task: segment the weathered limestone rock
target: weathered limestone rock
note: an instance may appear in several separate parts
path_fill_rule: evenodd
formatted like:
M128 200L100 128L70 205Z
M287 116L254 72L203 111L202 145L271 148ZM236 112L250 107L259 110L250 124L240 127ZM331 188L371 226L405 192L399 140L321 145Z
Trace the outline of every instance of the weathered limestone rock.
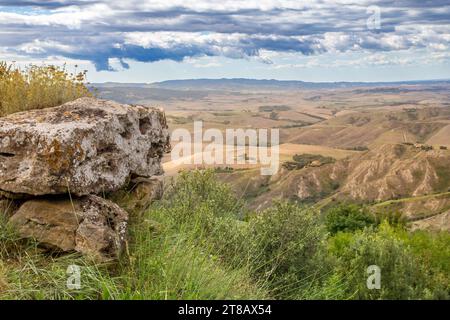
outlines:
M108 194L108 199L116 203L127 211L132 212L134 216L138 216L156 200L160 200L162 198L164 190L164 180L163 176L154 176L149 178L141 177L137 177L130 179L129 184L124 188L116 192Z
M92 194L127 192L133 209L146 207L155 199L160 199L163 189L161 159L163 153L170 150L169 134L164 113L160 110L139 106L132 106L91 98L82 98L58 107L19 113L0 118L0 214L6 215L22 237L35 239L42 245L65 252L77 251L100 262L116 260L126 245L128 214L116 204ZM122 189L131 182L132 190Z
M163 153L169 149L169 135L164 113L160 110L139 106L131 106L93 98L82 98L58 107L13 114L0 119L0 190L15 194L44 195L69 193L80 196L120 190L130 176L139 176L150 177L162 173L160 159Z
M145 209L149 207L153 201L161 199L163 194L163 178L160 176L155 176L150 178L139 177L132 180L131 183L132 188L129 192L130 197L129 204L131 210L140 209Z
M116 204L108 200L95 196L86 196L80 201L83 212L83 221L80 223L75 236L75 250L99 260L109 260L116 259L120 254L126 245L128 214Z
M21 236L26 237L31 237L50 246L57 247L64 251L69 251L75 249L75 235L82 212L81 208L77 202L72 204L69 200L30 200L22 205L16 213L12 216L10 220L17 228Z
M67 199L50 199L30 200L24 203L10 219L10 223L15 225L20 235L25 238L33 238L42 244L52 248L57 248L63 251L78 251L98 261L103 262L116 259L126 244L126 232L128 217L127 213L117 205L99 197L90 195L71 200Z

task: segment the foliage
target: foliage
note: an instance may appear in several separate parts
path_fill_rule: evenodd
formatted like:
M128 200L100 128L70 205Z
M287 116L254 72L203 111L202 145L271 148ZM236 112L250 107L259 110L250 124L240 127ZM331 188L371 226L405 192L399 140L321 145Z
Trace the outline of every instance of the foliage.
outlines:
M264 285L250 279L249 264L245 258L248 251L245 236L245 224L239 217L243 216L243 206L233 195L228 186L218 182L213 171L182 172L168 188L163 200L143 215L144 222L134 224L132 228L132 237L130 263L125 266L126 284L125 298L178 299L224 299L265 298L267 294Z
M329 239L329 253L335 257L337 262L334 273L337 277L345 279L347 293L351 295L356 299L412 299L449 298L448 283L442 282L441 276L433 275L434 271L426 263L421 255L416 255L408 244L401 236L405 231L392 226L386 221L381 223L378 229L368 228L351 233L340 233ZM366 268L372 265L378 265L381 270L381 290L371 290L367 288L366 281L368 276ZM447 252L445 260L450 258Z
M106 266L92 264L80 256L74 254L60 257L52 255L32 241L21 240L7 220L4 215L0 215L0 299L109 299L117 297L119 288L117 278L111 274ZM81 266L82 288L78 290L72 290L67 287L67 269L69 265L76 265Z
M447 232L433 233L422 231L411 232L391 219L375 219L362 207L345 203L329 210L324 221L313 209L286 202L278 202L263 212L246 212L242 202L236 199L228 186L217 181L213 171L195 171L182 173L169 186L164 198L144 212L135 212L131 215L128 254L116 265L97 265L77 255L59 256L44 250L31 241L21 240L7 223L4 214L0 222L0 298L41 299L318 299L449 299L450 285L450 236ZM82 287L79 291L66 288L67 268L72 263L82 267ZM367 269L371 264L381 267L381 290L369 290L366 285Z
M335 234L340 231L344 231L349 232L358 230L369 226L376 225L376 219L366 208L359 206L355 204L340 204L329 209L325 214L325 224L327 229L331 234Z
M232 267L220 258L219 254L213 249L218 243L208 243L199 232L199 226L190 225L187 221L175 226L170 216L165 215L168 211L152 210L146 214L144 222L139 225L134 225L132 229L133 241L130 246L130 253L129 262L125 263L121 272L123 279L123 289L120 299L259 299L263 299L267 297L264 286L252 281L249 276L245 265Z
M250 251L254 256L253 261L255 277L266 277L274 289L275 296L287 298L292 297L293 291L297 291L304 286L308 286L305 280L317 271L317 267L311 263L317 252L324 237L317 215L312 211L287 202L279 202L269 209L252 217L249 221L249 237L252 246Z
M321 155L313 154L297 154L293 156L293 161L288 161L284 163L283 164L284 167L289 170L298 170L310 165L314 164L317 166L321 166L327 164L332 163L336 160L335 159L331 157L326 157Z
M18 68L13 65L4 62L0 62L0 116L4 116L16 112L57 106L84 96L90 96L91 94L85 85L86 77L86 71L81 72L74 74L68 72L65 66L61 68L56 66L41 66L31 65L23 69Z

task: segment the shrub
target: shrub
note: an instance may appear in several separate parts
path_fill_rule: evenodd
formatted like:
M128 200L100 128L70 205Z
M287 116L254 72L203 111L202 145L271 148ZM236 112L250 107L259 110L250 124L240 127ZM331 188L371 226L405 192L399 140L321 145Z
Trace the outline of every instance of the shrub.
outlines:
M188 208L193 209L198 206L207 203L212 206L218 216L225 216L229 215L234 216L239 213L242 208L242 203L237 200L232 193L229 186L218 181L213 170L195 170L191 171L184 171L179 174L175 181L172 181L165 194L165 199L170 201L171 205L182 204Z
M324 235L317 216L313 211L288 202L279 202L269 209L259 214L252 216L249 222L249 234L248 238L251 243L252 262L254 266L255 278L266 278L271 285L274 295L281 298L291 298L299 294L303 289L309 285L308 279L315 273L319 272L321 268L317 268L312 262L322 242Z
M331 157L326 157L321 155L311 154L297 154L293 156L293 161L289 161L282 164L286 169L291 170L298 170L310 165L314 163L312 162L316 162L320 165L319 166L335 162L335 159Z
M169 187L163 200L158 204L154 204L148 212L144 213L143 222L133 224L131 232L133 241L130 246L130 263L125 266L124 274L125 288L123 293L125 298L175 299L249 299L266 297L263 281L252 279L249 268L246 235L246 223L238 219L243 215L241 204L232 194L228 186L218 182L212 170L196 170L189 172L182 172Z
M24 111L32 109L38 109L57 106L84 96L90 96L91 94L85 85L86 75L86 71L74 74L68 72L65 67L47 66L39 66L31 65L23 70L8 64L4 62L0 62L0 116L4 116L16 112Z
M430 294L433 298L444 299L450 299L450 281L449 277L450 273L450 235L447 231L435 232L420 231L409 232L406 230L400 230L398 233L399 238L409 247L412 255L423 265L424 272L430 283Z
M265 288L252 280L244 263L239 266L230 266L215 249L218 243L209 242L198 231L194 225L191 229L188 222L182 223L175 228L169 226L170 217L159 211L151 210L145 214L144 223L134 225L131 231L133 241L130 246L130 258L121 272L123 280L123 291L120 298L131 299L260 299L266 298ZM231 250L227 254L234 257L236 253ZM211 234L208 239L212 239Z
M445 284L440 283L441 279L433 277L421 258L414 254L410 246L399 236L405 231L391 226L385 221L380 224L379 229L369 228L351 233L339 233L330 239L329 253L335 256L338 262L335 269L335 276L345 280L347 293L355 299L416 299L439 298L448 298L448 292ZM367 288L367 268L371 265L378 265L381 270L381 290L371 290Z
M377 224L375 217L370 213L367 209L355 204L340 204L329 209L325 214L325 224L327 229L331 234L335 234L341 231L349 232L359 230Z
M189 172L182 172L169 187L162 202L154 206L152 211L154 216L163 216L166 227L171 228L176 232L191 236L192 241L201 246L207 247L210 253L233 267L239 267L247 262L249 244L246 238L247 223L243 221L246 214L242 202L234 196L229 186L218 181L213 170L194 170Z

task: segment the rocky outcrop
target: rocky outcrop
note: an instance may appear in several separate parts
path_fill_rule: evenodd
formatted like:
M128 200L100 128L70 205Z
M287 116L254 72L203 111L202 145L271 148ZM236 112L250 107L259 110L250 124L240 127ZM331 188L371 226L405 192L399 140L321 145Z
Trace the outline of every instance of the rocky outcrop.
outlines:
M7 215L22 237L33 238L45 247L62 251L76 251L102 262L117 259L126 245L128 213L111 201L101 198L106 194L113 194L131 186L125 193L129 196L130 209L145 208L155 199L160 198L162 193L162 173L161 160L163 153L170 149L168 128L163 111L142 106L134 106L90 98L82 98L58 107L14 114L0 119L0 206L1 214Z
M62 200L30 200L24 203L11 218L10 222L16 226L18 231L23 237L36 239L40 243L48 247L68 251L76 250L93 258L98 261L107 261L117 258L124 247L126 240L126 233L128 214L116 204L96 196L90 195L72 200L68 199Z
M163 194L163 181L161 176L155 176L151 178L138 177L132 180L131 183L131 188L129 192L129 207L131 210L140 209L145 209L155 200L160 200Z
M369 151L355 155L350 158L338 160L334 164L330 164L319 167L310 167L291 174L287 177L286 181L293 181L292 194L296 191L295 195L301 202L313 198L317 201L332 194L341 199L350 199L354 201L383 201L408 197L414 197L445 192L450 189L450 182L447 178L450 174L450 154L448 150L419 150L411 146L400 144L387 144ZM282 188L286 189L287 182L283 182Z
M136 177L132 179L127 187L109 195L109 198L126 210L138 215L144 211L156 200L160 200L163 196L164 182L163 176L154 176L149 178L143 177Z
M124 186L130 176L149 177L163 173L160 162L163 152L169 149L169 135L164 113L160 110L139 106L132 106L91 98L82 98L58 107L14 114L0 119L0 190L16 194L42 195L71 193L79 196L98 193L115 191Z

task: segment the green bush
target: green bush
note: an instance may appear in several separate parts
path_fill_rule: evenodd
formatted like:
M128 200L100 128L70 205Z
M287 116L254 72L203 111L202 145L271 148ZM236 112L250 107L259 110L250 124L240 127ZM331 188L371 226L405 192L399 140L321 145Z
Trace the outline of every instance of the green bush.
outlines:
M236 257L239 253L245 254L247 243L244 238L246 225L242 220L246 216L242 201L236 199L229 186L218 181L213 170L195 170L190 172L182 172L169 187L165 195L165 199L157 209L171 218L171 225L178 229L186 227L182 232L190 234L198 241L206 241L210 245L214 245L215 252L228 260L236 260L240 262L241 259ZM231 252L236 254L228 254Z
M255 277L264 277L270 282L276 296L286 298L294 296L309 285L308 279L321 269L312 263L324 238L324 234L316 214L309 209L302 208L294 204L286 202L278 202L271 208L252 217L249 221L249 237L251 244L252 262L254 266Z
M177 226L170 225L172 217L164 215L170 211L150 210L144 217L144 222L133 226L131 232L133 241L130 245L130 257L121 270L123 288L120 295L120 299L156 299L160 300L173 299L263 299L268 297L263 286L252 280L245 265L232 267L222 259L216 250L217 243L209 243L202 236L195 227L191 230L187 221ZM230 251L229 255L234 255Z
M434 288L432 295L434 298L445 299L450 299L450 233L446 231L436 232L419 231L409 232L403 229L398 231L398 236L410 249L411 253L423 266L424 271L431 284L430 283L430 288Z
M329 209L325 214L325 224L327 229L331 234L335 234L341 231L349 232L358 230L363 229L366 227L372 226L377 224L377 221L373 215L365 208L355 204L340 204Z
M361 206L346 204L330 209L324 220L312 209L287 202L279 202L263 212L249 214L227 186L219 182L212 171L195 171L182 173L169 187L163 199L141 214L131 213L128 253L118 265L96 265L76 255L58 257L38 248L34 242L21 240L6 222L5 215L0 221L0 299L18 298L23 299L267 299L449 299L450 249L450 236L449 232L433 233L424 231L410 232L401 225L390 223L389 219L375 219ZM67 268L71 264L82 266L82 289L73 291L66 288ZM381 290L369 290L366 285L367 269L371 264L381 267Z
M144 222L133 224L130 248L131 257L125 271L127 283L125 297L130 298L175 299L208 299L263 298L267 296L263 281L252 279L248 259L248 243L246 239L246 223L239 219L243 214L241 203L234 197L228 186L218 182L212 170L201 171L195 170L190 172L182 172L169 187L163 200L143 215Z
M298 170L310 165L314 162L318 162L319 165L323 165L336 162L335 161L335 159L331 157L326 157L321 155L313 154L297 154L293 156L293 161L288 161L284 163L283 164L284 167L289 170Z
M368 228L351 233L340 233L329 239L329 253L335 257L337 262L334 272L336 277L344 279L347 293L355 299L413 299L448 298L448 287L431 274L429 269L420 256L414 254L410 246L399 236L405 231L389 225L385 220L378 229ZM368 276L367 268L372 265L378 265L381 270L381 289L368 289L366 282Z

